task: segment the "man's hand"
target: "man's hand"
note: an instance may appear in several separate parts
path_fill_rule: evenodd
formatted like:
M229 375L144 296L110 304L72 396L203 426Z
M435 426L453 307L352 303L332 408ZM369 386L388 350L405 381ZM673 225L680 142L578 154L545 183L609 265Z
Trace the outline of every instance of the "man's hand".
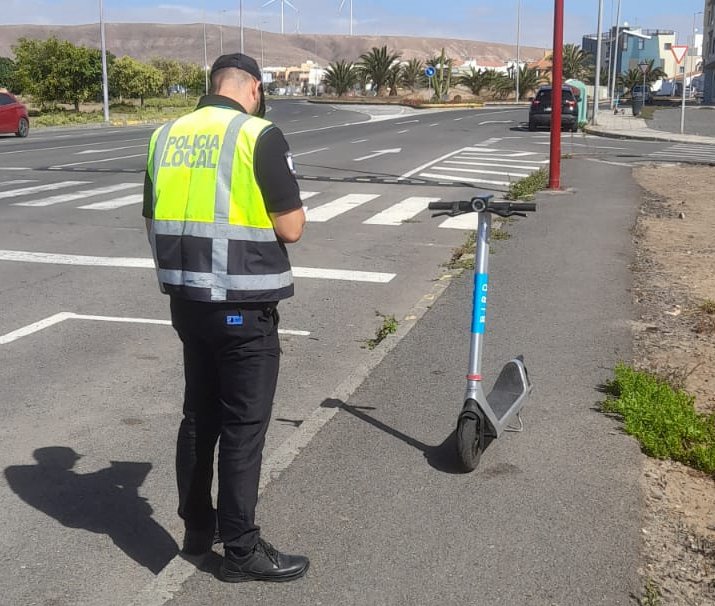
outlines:
M306 217L303 208L296 209L280 213L269 213L274 227L275 232L280 241L286 243L295 243L302 237Z

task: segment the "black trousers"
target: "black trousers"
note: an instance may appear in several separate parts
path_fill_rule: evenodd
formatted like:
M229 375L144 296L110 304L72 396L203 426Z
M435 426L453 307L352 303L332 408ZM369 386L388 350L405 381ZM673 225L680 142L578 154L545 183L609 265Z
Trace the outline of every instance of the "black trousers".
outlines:
M180 517L184 520L186 528L198 530L214 528L215 516L211 495L215 446L219 442L218 467L218 518L220 535L225 547L238 555L250 553L259 538L259 527L254 523L263 447L269 422L279 369L280 349L278 335L278 316L275 303L256 304L195 302L171 297L172 323L183 343L186 386L182 420L178 435L176 462Z

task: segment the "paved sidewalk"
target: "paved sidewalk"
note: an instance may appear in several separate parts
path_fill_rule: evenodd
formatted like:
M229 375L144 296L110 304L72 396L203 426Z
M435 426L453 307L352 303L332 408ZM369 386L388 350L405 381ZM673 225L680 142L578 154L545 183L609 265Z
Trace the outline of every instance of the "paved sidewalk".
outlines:
M464 389L472 279L467 273L459 277L346 403L327 394L323 406L340 409L287 470L267 487L259 506L259 521L267 538L283 549L309 554L313 565L306 578L296 583L223 585L214 578L220 557L212 553L169 603L173 606L260 604L275 606L457 606L578 606L630 604L643 585L638 573L641 526L640 469L642 458L636 443L621 432L617 423L595 409L602 396L596 389L617 361L630 358L632 308L630 302L631 227L636 216L639 192L627 168L573 161L565 164L564 184L578 186L575 195L539 196L539 213L509 224L510 240L494 242L485 372L491 378L511 356L524 353L535 388L524 412L525 432L508 434L488 447L476 472L462 475L455 471L453 432Z
M683 135L671 132L652 129L646 120L631 116L631 107L624 107L625 114L613 114L609 109L601 109L598 114L598 125L589 125L584 129L587 133L609 137L650 141L674 142L696 144L715 145L715 137L685 134ZM715 120L715 112L713 112L713 120Z

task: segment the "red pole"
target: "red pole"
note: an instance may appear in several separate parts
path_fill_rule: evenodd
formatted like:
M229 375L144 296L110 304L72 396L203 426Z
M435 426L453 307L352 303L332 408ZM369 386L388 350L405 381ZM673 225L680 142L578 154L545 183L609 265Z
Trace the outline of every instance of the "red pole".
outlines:
M560 190L561 156L561 129L562 107L563 59L563 33L564 11L564 0L555 0L552 72L552 101L550 161L549 189Z

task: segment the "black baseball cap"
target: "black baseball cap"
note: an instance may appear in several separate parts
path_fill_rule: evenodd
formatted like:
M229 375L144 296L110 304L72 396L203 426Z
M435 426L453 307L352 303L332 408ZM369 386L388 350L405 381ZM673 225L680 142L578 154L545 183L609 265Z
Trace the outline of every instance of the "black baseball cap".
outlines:
M247 55L239 53L222 55L216 59L211 69L211 77L218 70L228 68L235 68L247 72L255 78L261 83L261 94L260 105L257 113L257 117L264 118L266 108L265 101L265 97L262 84L263 81L261 71L255 59Z

